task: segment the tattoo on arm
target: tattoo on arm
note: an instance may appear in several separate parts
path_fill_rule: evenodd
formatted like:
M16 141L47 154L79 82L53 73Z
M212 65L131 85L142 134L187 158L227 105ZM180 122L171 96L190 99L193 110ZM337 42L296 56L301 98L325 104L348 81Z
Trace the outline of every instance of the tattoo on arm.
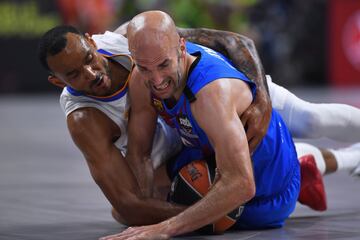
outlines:
M223 54L232 60L234 66L245 74L245 75L256 83L259 89L268 91L264 70L253 41L245 36L235 33L224 31L214 30L202 28L196 29L190 29L178 28L179 34L187 40L193 42L209 47Z

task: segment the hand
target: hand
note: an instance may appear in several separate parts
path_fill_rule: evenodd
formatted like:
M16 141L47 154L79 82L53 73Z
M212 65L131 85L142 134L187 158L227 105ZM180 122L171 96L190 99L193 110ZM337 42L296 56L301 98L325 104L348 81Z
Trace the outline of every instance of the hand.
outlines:
M128 228L124 231L118 234L108 236L98 239L101 240L121 240L125 239L130 240L163 240L170 239L170 236L164 233L162 228L160 224L156 224L154 225L145 226L137 227L130 227Z
M266 135L271 116L272 109L271 102L269 98L266 93L264 94L258 94L255 100L241 116L241 120L246 130L246 133L249 145L249 150L251 154L252 154L265 135Z

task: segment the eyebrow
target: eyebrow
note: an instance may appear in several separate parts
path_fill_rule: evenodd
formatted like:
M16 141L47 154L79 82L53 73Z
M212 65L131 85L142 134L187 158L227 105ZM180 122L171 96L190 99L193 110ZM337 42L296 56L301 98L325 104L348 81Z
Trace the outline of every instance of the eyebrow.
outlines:
M157 67L160 66L164 65L169 61L170 61L168 58L164 60L164 61L157 65ZM147 68L139 64L136 64L137 66L143 69L148 70Z
M70 70L70 71L66 73L66 76L70 76L75 73L78 69L74 69ZM86 60L91 53L91 52L90 48L89 50L86 51L88 52L86 52L84 60L86 61Z
M161 66L164 65L170 61L169 59L165 59L162 63L157 66Z
M66 73L66 77L67 75L68 77L74 74L77 70L78 69L73 69L75 70L72 70Z

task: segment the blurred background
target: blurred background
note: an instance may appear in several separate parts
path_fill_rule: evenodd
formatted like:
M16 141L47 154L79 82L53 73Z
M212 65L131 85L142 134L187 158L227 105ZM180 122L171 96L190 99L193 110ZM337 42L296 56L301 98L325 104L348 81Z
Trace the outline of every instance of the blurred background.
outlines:
M360 107L360 0L170 0L0 0L0 105L0 239L56 240L93 239L119 231L119 226L110 216L110 205L92 179L83 156L73 143L66 127L66 120L59 104L60 90L47 82L47 73L41 66L37 58L37 46L39 38L49 29L59 24L73 24L84 32L97 33L115 29L141 11L152 9L160 9L169 13L180 27L202 27L233 31L248 36L254 40L267 74L271 74L274 82L289 88L300 97L313 102L332 102L345 103ZM358 202L351 193L358 193L359 184L345 173L339 177L325 178L331 187L327 189L330 211L327 218L306 218L301 225L300 237L309 236L309 239L329 239L331 234L334 238L343 239L356 235L359 217ZM292 239L299 232L293 230L299 220L295 219L290 227L269 238ZM321 139L311 142L318 146L339 147L345 144L326 141ZM319 222L330 231L316 231ZM300 208L300 217L305 209ZM335 217L339 211L345 213ZM261 235L250 233L257 238ZM269 236L267 231L261 236Z
M82 31L92 33L100 33L106 30L113 30L139 12L151 9L160 9L169 13L175 19L177 26L188 27L203 27L227 30L244 34L254 40L267 73L272 75L275 82L288 87L349 87L360 86L360 0L313 0L309 1L281 0L174 0L170 1L162 0L55 0L51 1L35 0L0 0L0 48L2 55L0 62L1 77L0 82L0 93L42 93L59 91L46 82L47 73L43 70L38 62L36 54L37 43L40 36L51 27L61 24L71 24L79 27Z

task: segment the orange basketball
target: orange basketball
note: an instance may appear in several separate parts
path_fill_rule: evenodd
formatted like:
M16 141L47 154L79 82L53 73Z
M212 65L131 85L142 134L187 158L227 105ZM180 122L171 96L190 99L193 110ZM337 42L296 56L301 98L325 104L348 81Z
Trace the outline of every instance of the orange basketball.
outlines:
M171 190L169 196L170 201L176 203L184 205L189 205L193 204L199 200L206 195L210 188L214 179L215 175L215 167L207 164L206 160L196 160L186 165L180 170L178 174L174 179L172 183ZM212 234L213 233L221 233L228 229L233 225L240 216L243 207L239 207L234 210L214 223L206 226L198 230L202 233Z

